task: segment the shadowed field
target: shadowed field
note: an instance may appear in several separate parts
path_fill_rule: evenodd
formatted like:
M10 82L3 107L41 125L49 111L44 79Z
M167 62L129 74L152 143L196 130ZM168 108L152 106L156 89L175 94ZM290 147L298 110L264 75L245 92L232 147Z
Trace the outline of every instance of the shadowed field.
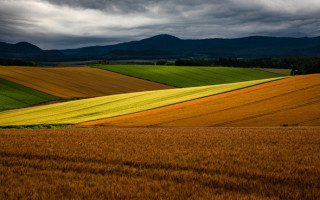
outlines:
M269 68L255 68L258 70L269 72L277 74L286 76L290 76L291 74L291 69L285 69Z
M92 98L61 103L9 111L0 112L0 126L51 124L75 124L87 121L91 121L143 111L195 99L218 94L267 82L276 80L279 78L275 78L271 79L267 79L243 82L227 84L208 86L185 88L152 91L131 93Z
M106 96L108 95L135 92L156 90L163 89L169 89L173 87L160 84L123 75L108 71L85 67L17 67L9 66L11 67L0 66L0 78L2 78L17 83L46 93L63 98L88 97Z
M112 118L90 122L83 123L78 126L100 125L105 126L149 126L188 127L193 126L198 127L221 126L232 126L236 127L259 126L320 126L320 74L298 76L271 82L235 91L191 101L161 108L133 114Z
M0 110L18 108L25 107L37 104L54 100L58 99L58 98L45 93L17 84L0 78Z
M272 78L282 76L282 75L272 73L255 69L245 68L221 67L213 67L173 66L165 66L143 65L94 65L93 67L104 69L135 77L144 79L177 87L188 87L223 84L255 80L262 79Z
M314 128L148 128L119 129L115 128L98 128L94 129L27 130L0 130L0 199L132 199L308 199L316 199L320 197L320 159L319 155L320 137L320 128Z

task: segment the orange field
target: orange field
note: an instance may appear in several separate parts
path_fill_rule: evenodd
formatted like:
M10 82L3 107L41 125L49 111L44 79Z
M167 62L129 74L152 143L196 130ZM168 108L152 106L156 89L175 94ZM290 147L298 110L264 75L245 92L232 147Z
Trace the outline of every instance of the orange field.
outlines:
M114 128L38 130L0 130L0 200L27 199L219 199L320 199L320 159L319 155L320 137L320 129L311 127L279 128Z
M178 104L161 108L138 113L117 117L79 124L79 126L90 126L94 125L109 126L150 126L183 127L199 127L222 126L226 127L231 126L237 127L256 126L320 126L320 74L313 74L293 77L247 88L231 92Z
M94 97L101 96L124 93L145 91L163 89L169 89L173 87L140 79L127 76L104 70L86 67L12 67L0 66L0 77L7 80L26 86L46 93L63 98L88 97Z

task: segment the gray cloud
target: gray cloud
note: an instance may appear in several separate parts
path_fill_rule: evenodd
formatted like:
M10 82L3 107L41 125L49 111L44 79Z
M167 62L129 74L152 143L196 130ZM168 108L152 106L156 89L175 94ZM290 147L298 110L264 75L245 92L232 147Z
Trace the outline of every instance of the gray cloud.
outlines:
M47 49L56 48L70 48L91 45L102 45L141 39L151 36L164 33L171 34L183 38L232 38L252 35L306 37L320 36L320 0L307 0L303 1L293 0L202 0L197 1L191 0L93 0L31 0L27 1L21 0L0 0L0 40L10 42L28 41Z
M92 1L82 0L46 0L49 2L57 5L64 6L77 7L85 9L94 9L108 11L119 12L123 13L126 12L145 12L146 10L146 6L153 3L153 1L151 0L138 0L134 1L130 0L120 0L122 1L114 0L96 0Z

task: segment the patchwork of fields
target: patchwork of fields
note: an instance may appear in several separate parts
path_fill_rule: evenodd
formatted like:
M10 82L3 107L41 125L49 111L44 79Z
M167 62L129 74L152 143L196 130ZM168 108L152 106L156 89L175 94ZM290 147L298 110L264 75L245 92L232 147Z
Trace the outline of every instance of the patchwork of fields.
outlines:
M231 199L318 199L320 195L320 159L319 155L320 133L320 128L142 128L118 129L114 128L92 129L25 130L0 130L0 199Z
M320 78L318 74L293 77L284 79L279 75L289 70L270 69L273 73L266 72L259 69L255 69L224 67L192 67L125 65L95 65L98 69L87 67L11 67L0 66L0 77L8 80L1 79L1 109L20 108L61 98L87 97L98 97L86 99L0 112L0 126L25 126L55 124L77 124L77 126L149 126L180 127L241 126L316 126L320 124L320 95ZM106 70L111 70L141 78L168 84L166 85L123 75ZM234 83L211 85L219 82L236 82ZM187 88L169 89L174 87L168 85ZM195 85L209 85L207 86L189 87ZM252 81L238 82L247 79ZM262 80L265 77L274 77ZM56 97L47 94L53 94L59 97Z
M188 126L202 127L215 126L233 126L237 127L260 126L320 126L320 75L316 74L310 75L298 76L254 86L239 90L200 99L161 108L129 115L80 124L80 126L100 125L111 126L162 126L173 127L177 126L181 127Z
M0 126L49 124L74 124L83 122L118 116L148 110L169 105L200 98L213 95L227 92L275 80L282 78L272 78L259 80L234 83L208 86L185 88L163 90L142 92L123 94L100 97L93 98L74 101L55 104L15 110L0 112Z
M287 77L281 76L289 71L269 69L253 69L222 67L200 67L97 65L93 67L10 67L0 66L0 199L233 199L318 199L320 195L320 159L319 155L320 137L320 74ZM65 102L21 108L57 99ZM92 97L85 99L70 101L74 97ZM59 128L43 130L38 127ZM2 111L1 109L20 108ZM211 128L217 125L224 128Z
M2 110L9 109L25 107L45 102L54 100L58 98L48 94L44 93L38 91L6 80L0 78L0 111Z
M95 68L103 69L139 78L169 85L177 87L187 87L200 86L222 84L254 80L272 78L282 76L282 75L255 69L245 68L219 67L199 67L167 66L136 65L94 65Z
M85 67L17 67L9 66L11 67L0 66L0 78L2 78L49 94L63 98L88 97L95 97L116 94L164 89L169 89L174 87L148 81L126 76L108 71Z

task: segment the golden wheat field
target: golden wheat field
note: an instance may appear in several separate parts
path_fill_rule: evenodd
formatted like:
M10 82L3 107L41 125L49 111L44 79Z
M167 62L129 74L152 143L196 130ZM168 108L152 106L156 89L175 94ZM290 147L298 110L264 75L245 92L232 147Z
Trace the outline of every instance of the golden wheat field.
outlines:
M125 93L156 90L175 88L173 87L127 76L104 70L86 67L24 67L4 66L0 66L0 78L20 84L52 95L63 98L88 97L94 97Z
M242 89L195 100L143 112L90 122L81 123L79 126L90 126L94 125L103 126L154 126L177 127L208 127L212 126L233 127L262 127L273 126L277 127L282 126L320 126L320 74L312 74L287 78Z
M0 199L320 199L320 127L308 128L116 128L37 130L28 129L20 130L0 130Z

